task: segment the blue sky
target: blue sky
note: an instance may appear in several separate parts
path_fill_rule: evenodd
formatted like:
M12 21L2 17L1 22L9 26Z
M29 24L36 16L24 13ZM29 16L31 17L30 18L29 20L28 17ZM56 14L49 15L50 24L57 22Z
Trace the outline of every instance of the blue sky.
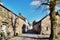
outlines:
M37 6L32 6L31 4L32 0L2 0L3 3L5 7L6 7L12 11L16 14L18 15L18 13L21 13L31 24L35 19L37 21L41 19L46 15L48 14L47 11L43 11L43 8L46 8L44 7L42 7L37 10L36 9Z

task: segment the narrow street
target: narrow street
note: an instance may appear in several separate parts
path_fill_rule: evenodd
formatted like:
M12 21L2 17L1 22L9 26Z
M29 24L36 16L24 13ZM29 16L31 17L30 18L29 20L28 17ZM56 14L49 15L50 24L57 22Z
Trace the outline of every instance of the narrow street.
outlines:
M37 36L39 35L27 34L22 34L22 35L9 39L10 40L49 40L48 37L50 36L47 35L43 36L41 35ZM58 40L60 40L60 34L58 37ZM43 37L43 38L42 39L42 37Z
M28 34L22 34L22 35L9 39L10 40L48 40L48 37L50 36L46 35L44 36L40 35Z
M54 39L60 40L60 4L60 0L16 0L18 1L12 0L0 0L0 40L8 40L6 39L11 40L49 40L50 36L52 39L52 40L56 40ZM59 34L57 38L57 35L56 34ZM14 35L14 39L13 37Z

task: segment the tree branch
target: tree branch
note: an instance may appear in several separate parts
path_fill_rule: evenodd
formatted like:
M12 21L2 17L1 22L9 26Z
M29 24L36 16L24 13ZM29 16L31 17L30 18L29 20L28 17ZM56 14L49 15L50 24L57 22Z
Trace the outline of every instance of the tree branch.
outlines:
M50 5L47 3L43 3L40 5Z

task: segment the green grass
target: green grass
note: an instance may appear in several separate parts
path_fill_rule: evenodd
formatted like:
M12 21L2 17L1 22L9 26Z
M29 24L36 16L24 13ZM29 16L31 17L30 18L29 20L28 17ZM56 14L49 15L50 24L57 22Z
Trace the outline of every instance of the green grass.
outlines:
M55 38L58 39L58 37L59 36L55 35Z

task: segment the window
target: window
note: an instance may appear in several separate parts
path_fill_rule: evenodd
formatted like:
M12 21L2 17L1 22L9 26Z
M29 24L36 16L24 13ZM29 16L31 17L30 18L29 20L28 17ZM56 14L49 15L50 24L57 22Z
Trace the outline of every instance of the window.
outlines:
M26 31L26 26L27 25L23 24L22 29L22 33L26 33L26 32L25 29Z
M46 28L46 31L48 31L48 25Z
M58 24L58 27L60 27L60 24Z
M58 32L58 35L60 35L60 32Z

